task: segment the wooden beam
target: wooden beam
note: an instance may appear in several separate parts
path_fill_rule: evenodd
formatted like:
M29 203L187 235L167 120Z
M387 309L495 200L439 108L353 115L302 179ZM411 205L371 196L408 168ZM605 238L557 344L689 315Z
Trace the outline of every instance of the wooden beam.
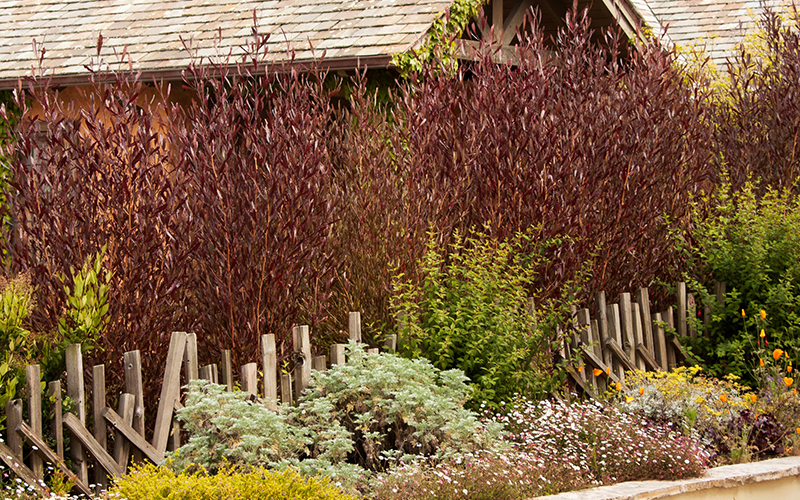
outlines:
M635 370L635 365L631 363L631 362L626 354L615 340L611 338L605 340L605 344L612 352L617 359L623 364L626 370L631 371Z
M522 25L526 15L533 5L532 0L518 0L509 15L504 21L503 26L502 45L510 45L517 33L517 28L522 29Z
M149 443L129 425L111 408L106 408L103 412L103 417L117 430L126 438L130 441L131 444L143 452L148 459L157 464L164 460L164 454L158 450Z
M643 343L639 343L636 347L637 354L638 354L648 368L653 371L657 371L661 368L659 365L651 355L648 350Z
M42 494L47 494L47 491L37 479L31 470L26 466L21 458L17 458L9 447L4 443L0 442L0 458L19 478Z
M162 384L162 388L155 422L152 442L153 446L163 454L166 450L172 418L174 403L180 396L180 373L186 345L186 332L173 332L166 361Z
M22 421L17 427L17 432L22 436L30 443L35 454L56 466L69 479L75 482L75 486L84 494L91 497L92 493L90 489L68 468L62 458L49 447L36 433L32 428Z
M67 414L64 418L64 423L72 433L81 443L95 458L100 465L113 476L118 477L122 476L125 472L87 430L76 416L72 414Z
M503 24L504 4L503 0L492 0L492 24L493 36L492 43L500 42L502 36Z

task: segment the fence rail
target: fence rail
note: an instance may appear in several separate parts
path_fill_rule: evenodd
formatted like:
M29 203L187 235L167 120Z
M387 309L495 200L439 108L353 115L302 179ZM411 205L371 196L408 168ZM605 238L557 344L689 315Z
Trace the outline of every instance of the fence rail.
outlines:
M124 392L119 396L116 409L109 406L105 385L105 365L93 366L91 384L92 432L86 426L86 393L81 346L73 343L66 350L67 394L75 404L71 413L61 415L62 386L58 380L47 384L48 395L55 403L50 425L56 441L55 451L44 441L39 367L35 365L26 368L29 423L23 420L22 401L18 399L6 402L7 444L0 442L0 459L21 479L34 488L41 489L45 462L75 481L76 492L91 495L91 483L98 491L108 487L108 478L123 475L131 464L147 460L157 463L163 460L166 452L181 447L181 434L175 411L182 408L181 386L196 378L226 385L229 391L234 388L234 373L230 351L223 351L219 364L198 366L197 336L193 333L172 332L152 436L147 440L140 351L136 350L124 353ZM691 322L687 326L686 319L695 309L693 296L679 283L676 315L671 308L651 315L647 288L641 288L633 295L623 292L616 303L608 304L602 291L596 298L597 318L591 318L588 309L576 310L571 330L560 351L562 358L577 362L578 369L569 369L570 377L577 388L593 398L607 389L609 383L624 383L624 370L668 370L686 358L678 339L667 332L691 332ZM238 369L238 382L242 390L261 397L269 409L276 410L278 401L291 404L308 385L312 370L325 370L328 365L345 364L345 344L333 344L328 355L312 357L308 326L296 326L292 333L294 361L294 373L278 373L275 334L261 335L261 388L259 392L259 362L249 362ZM348 317L349 339L361 342L361 313L352 311ZM63 430L69 433L72 470L64 462ZM384 349L394 353L398 340L394 334L385 339ZM113 436L113 446L107 446Z

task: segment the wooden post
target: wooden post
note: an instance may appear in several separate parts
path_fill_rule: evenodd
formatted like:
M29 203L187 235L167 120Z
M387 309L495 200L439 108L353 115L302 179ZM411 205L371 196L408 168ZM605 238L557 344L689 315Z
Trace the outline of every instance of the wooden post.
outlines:
M610 338L614 339L617 344L621 349L623 345L621 327L620 309L618 304L612 304L608 310L609 327L608 332ZM606 350L608 357L606 363L608 366L612 366L613 372L621 379L624 377L624 369L618 358L612 350Z
M130 456L130 443L119 430L115 430L113 457L123 470L127 469L128 463ZM127 425L131 425L134 417L135 401L134 395L128 393L124 393L120 395L118 406L118 413Z
M367 351L368 354L375 355L379 354L380 352L379 348L368 348Z
M349 340L359 343L362 341L361 328L361 312L350 312L348 316Z
M28 407L30 426L37 438L42 438L42 412L41 389L41 374L39 365L26 366L26 377L28 396ZM36 454L31 455L31 470L37 478L43 479L44 468L42 458Z
M180 371L186 345L186 332L173 332L172 334L164 372L161 391L154 429L152 444L162 455L166 450L175 402L178 401L180 388Z
M582 309L578 311L577 320L581 328L581 339L585 350L592 351L593 347L589 347L594 342L590 314L588 309ZM580 367L583 379L588 380L596 395L597 392L597 381L591 370L586 365L586 361L584 358Z
M197 342L197 337L195 333L188 333L187 336L184 363L185 361L185 379L187 384L192 381L199 378Z
M168 447L170 451L175 451L181 447L181 432L180 423L177 417L177 415L173 414L172 423L168 440Z
M676 354L673 346L669 339L673 338L675 329L674 317L672 308L671 307L662 312L662 319L666 324L669 333L666 334L667 340L667 359L668 369L671 370L677 366L676 361Z
M62 417L62 394L60 381L53 381L48 384L48 395L53 402L54 410L54 414L51 426L52 432L55 436L56 440L56 452L59 457L64 458L63 428Z
M18 399L7 401L5 405L6 420L7 438L8 445L14 455L20 460L23 456L23 443L22 439L16 431L17 426L22 422L22 401Z
M651 353L655 353L655 347L653 333L652 316L650 308L649 295L648 287L640 287L636 293L636 301L639 305L640 309L640 320L643 327L643 342L645 346Z
M653 316L653 322L655 326L654 335L654 346L656 361L659 363L661 370L666 371L669 369L667 359L667 351L665 331L662 325L662 317L661 313L655 313Z
M222 350L221 366L221 384L227 386L227 391L230 392L233 390L233 378L231 354L231 350Z
M687 335L687 327L686 323L687 315L687 301L686 286L685 282L679 282L677 285L677 315L676 328L677 334L681 339Z
M132 426L141 436L145 437L145 409L143 399L143 386L141 366L141 356L139 350L124 352L125 378L125 392L134 396L133 419ZM137 449L133 451L134 459L137 463L143 460L143 454Z
M330 348L330 360L331 366L337 365L341 365L345 364L345 344L333 344Z
M85 399L84 377L81 348L81 344L69 344L66 349L67 389L68 396L72 399L75 404L74 413L81 425L85 425ZM88 483L88 466L82 444L74 432L71 432L71 439L70 443L72 466L80 480L85 483ZM69 414L64 416L65 423Z
M219 384L219 373L217 364L211 364L210 366L211 378L212 383L217 384Z
M277 399L278 395L277 388L277 352L274 334L266 334L261 336L262 360L262 367L264 375L264 397L266 406L273 411L277 411Z
M619 307L621 330L621 340L620 345L625 351L631 361L635 361L635 340L633 328L633 314L630 293L621 293L619 297Z
M397 348L397 334L391 334L386 337L384 344L384 348L390 353L395 353Z
M281 402L285 404L292 404L293 400L292 387L292 380L290 374L281 374Z
M325 371L327 367L326 366L326 360L325 356L314 356L312 359L312 371Z
M631 356L631 361L635 362L637 369L644 371L647 369L645 362L641 355L637 352L636 352L639 346L644 346L645 344L643 328L641 321L640 310L640 304L633 302L632 305L633 318L634 356Z
M601 291L596 296L596 303L598 315L597 319L599 328L596 332L601 343L607 338L609 337L608 328L607 303L606 304L605 292ZM602 351L602 345L600 347Z
M242 366L240 370L241 390L254 396L258 396L257 379L257 363L249 363Z
M209 364L199 368L198 373L199 378L203 380L206 380L210 382L213 382L212 378L211 367L212 365Z
M499 43L502 39L504 15L503 4L503 0L492 0L492 22L493 36L492 43Z
M305 325L293 327L293 345L295 356L295 389L296 397L299 398L308 386L311 373L311 355L309 327Z
M102 364L93 366L92 375L92 399L93 421L94 425L93 432L94 437L104 451L107 450L107 432L105 419L101 415L106 406L105 366ZM95 482L101 490L106 490L108 486L107 476L101 468L95 466Z
M696 325L697 317L697 306L695 298L693 294L689 293L687 296L687 310L686 314L687 318L687 330L689 334L692 338L696 338L697 334L697 329Z

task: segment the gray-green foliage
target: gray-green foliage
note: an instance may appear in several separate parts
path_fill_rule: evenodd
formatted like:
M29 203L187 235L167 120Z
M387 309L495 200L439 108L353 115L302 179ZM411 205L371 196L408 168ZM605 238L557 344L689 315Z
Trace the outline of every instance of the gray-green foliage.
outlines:
M192 381L185 407L178 411L178 417L189 436L188 443L172 454L168 463L179 472L196 463L211 471L230 466L266 466L278 468L293 466L308 474L321 473L350 484L357 477L388 468L398 459L409 460L419 456L447 456L480 449L496 449L499 445L499 427L486 427L475 414L461 406L470 393L463 374L457 370L439 371L426 360L410 360L387 354L367 355L360 346L353 344L347 348L347 363L313 375L310 386L296 407L281 404L276 414L258 400L238 391L226 392L223 387L204 381Z

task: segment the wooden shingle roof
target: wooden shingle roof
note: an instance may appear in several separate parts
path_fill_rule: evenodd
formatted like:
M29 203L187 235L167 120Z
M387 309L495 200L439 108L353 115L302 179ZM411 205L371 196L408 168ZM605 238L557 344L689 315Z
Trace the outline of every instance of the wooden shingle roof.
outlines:
M758 0L741 1L737 0L645 0L658 20L661 28L665 28L670 40L682 49L701 48L718 69L724 69L726 58L733 56L736 46L755 30L758 18L762 11L762 3ZM766 0L764 3L780 12L788 6L789 0Z
M86 77L86 66L95 57L98 35L102 33L104 40L101 55L108 62L117 61L125 45L135 68L157 75L177 74L189 64L190 56L180 41L191 37L195 55L208 59L232 50L235 57L252 37L254 9L261 33L269 33L269 58L274 61L287 60L289 48L294 50L295 61L306 61L321 57L326 50L325 59L332 68L387 66L393 54L405 52L423 39L436 16L446 10L452 2L448 0L196 0L0 0L0 87L14 86L19 77L28 75L38 62L31 41L45 48L44 67L59 80L65 82Z

